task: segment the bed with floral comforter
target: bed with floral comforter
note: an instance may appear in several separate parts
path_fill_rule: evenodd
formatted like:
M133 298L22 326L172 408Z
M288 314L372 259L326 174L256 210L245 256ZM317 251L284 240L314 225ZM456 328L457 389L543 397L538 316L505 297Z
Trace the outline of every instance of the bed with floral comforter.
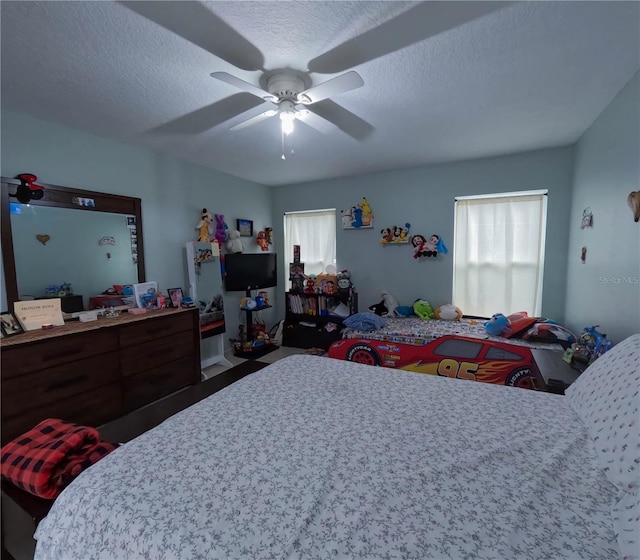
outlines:
M58 497L47 517L38 525L36 559L287 559L543 559L613 559L619 555L610 509L617 491L602 472L585 426L563 396L380 368L302 354L281 360L243 379L174 416L121 447L84 472Z

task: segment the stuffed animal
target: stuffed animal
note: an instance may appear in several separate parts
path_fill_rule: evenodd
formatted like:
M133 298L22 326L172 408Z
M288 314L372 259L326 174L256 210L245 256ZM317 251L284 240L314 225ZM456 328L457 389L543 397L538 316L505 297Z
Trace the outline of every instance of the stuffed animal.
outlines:
M424 320L433 319L435 318L435 314L429 302L425 300L418 299L414 302L413 307L413 312L420 318Z
M489 322L484 323L485 328L487 333L492 336L502 336L506 334L510 334L511 332L510 326L511 322L505 315L501 313L497 313L492 316Z
M256 240L257 244L259 245L262 251L268 251L269 249L268 244L267 235L265 231L260 231L257 233Z
M272 245L273 243L272 235L273 231L273 228L269 227L266 227L264 231L265 231L267 241L268 245Z
M209 242L210 226L213 219L211 214L206 208L202 208L201 218L197 225L195 229L198 230L198 242Z
M387 309L389 315L396 315L395 311L399 304L397 300L387 291L383 291L381 295L384 303Z
M216 226L215 235L215 239L222 243L227 240L227 231L228 227L224 220L224 215L220 214L215 214L215 228Z
M380 316L384 316L388 314L388 311L386 306L383 301L380 302L372 305L367 308L374 313L376 315Z
M634 222L640 221L640 191L632 191L628 196L627 201L628 205L633 213Z
M227 253L242 253L243 249L243 245L240 236L240 232L237 230L230 230L228 236L228 240L226 243Z
M435 319L454 321L458 321L462 318L462 313L460 309L452 304L446 304L439 307L435 310Z

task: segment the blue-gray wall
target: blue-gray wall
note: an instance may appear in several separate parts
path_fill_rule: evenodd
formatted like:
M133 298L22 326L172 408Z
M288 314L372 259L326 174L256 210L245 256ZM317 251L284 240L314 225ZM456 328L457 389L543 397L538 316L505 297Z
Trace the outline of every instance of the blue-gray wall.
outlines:
M102 192L142 198L142 227L144 234L144 251L147 280L155 280L163 292L174 287L189 288L185 256L185 242L197 239L196 225L200 218L202 208L206 207L213 213L223 214L232 229L237 218L254 219L254 228L261 229L271 225L271 188L233 177L219 172L146 150L95 136L3 109L1 115L1 175L9 178L27 172L35 174L42 182ZM244 320L239 308L240 293L225 294L227 335L235 336L240 319ZM7 308L3 272L2 283L2 310ZM256 244L247 244L248 253L260 250ZM274 322L265 311L266 324ZM203 346L203 357L207 355L206 339ZM63 279L74 284L74 278Z
M614 343L633 333L640 332L640 222L635 223L627 203L628 193L640 190L640 78L638 72L595 121L577 144L569 238L567 281L568 286L565 311L568 327L578 331L587 326L598 324ZM593 228L580 229L583 210L588 207L593 211ZM584 265L580 258L582 246L588 248Z
M411 234L420 233L427 237L437 233L450 249L453 245L454 219L454 198L458 196L540 189L548 189L547 239L542 314L563 322L566 280L566 261L573 166L573 146L490 158L445 164L276 188L273 192L273 209L279 217L274 217L276 239L282 240L283 213L287 211L334 207L339 210L355 205L365 196L372 208L374 216L374 228L360 230L342 229L338 218L337 245L337 269L349 269L358 292L361 311L381 300L381 292L386 289L403 305L411 305L416 298L425 298L435 307L452 301L452 253L433 259L415 260L410 245L384 246L379 243L381 228L411 223ZM509 314L519 310L495 310ZM278 284L286 285L284 275Z

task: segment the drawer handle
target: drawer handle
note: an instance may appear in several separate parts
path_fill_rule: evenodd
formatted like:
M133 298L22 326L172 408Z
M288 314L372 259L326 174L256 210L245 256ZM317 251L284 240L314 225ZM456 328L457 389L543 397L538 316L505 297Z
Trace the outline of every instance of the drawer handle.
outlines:
M53 383L47 386L46 390L53 390L65 388L79 381L87 379L87 374L81 374L63 381L57 382L58 383Z
M81 347L70 350L66 350L59 352L51 353L44 355L44 360L53 359L68 356L70 356L81 353L84 349Z

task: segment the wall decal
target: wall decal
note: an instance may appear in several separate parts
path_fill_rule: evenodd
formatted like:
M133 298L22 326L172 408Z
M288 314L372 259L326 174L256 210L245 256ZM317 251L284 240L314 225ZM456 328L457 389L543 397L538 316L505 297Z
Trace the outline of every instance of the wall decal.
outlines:
M583 210L583 215L581 223L581 229L593 227L593 215L589 206Z
M103 236L98 242L99 246L107 245L114 245L116 244L115 237L113 236Z
M41 244L46 245L46 243L50 240L50 236L46 234L37 234L35 237Z

